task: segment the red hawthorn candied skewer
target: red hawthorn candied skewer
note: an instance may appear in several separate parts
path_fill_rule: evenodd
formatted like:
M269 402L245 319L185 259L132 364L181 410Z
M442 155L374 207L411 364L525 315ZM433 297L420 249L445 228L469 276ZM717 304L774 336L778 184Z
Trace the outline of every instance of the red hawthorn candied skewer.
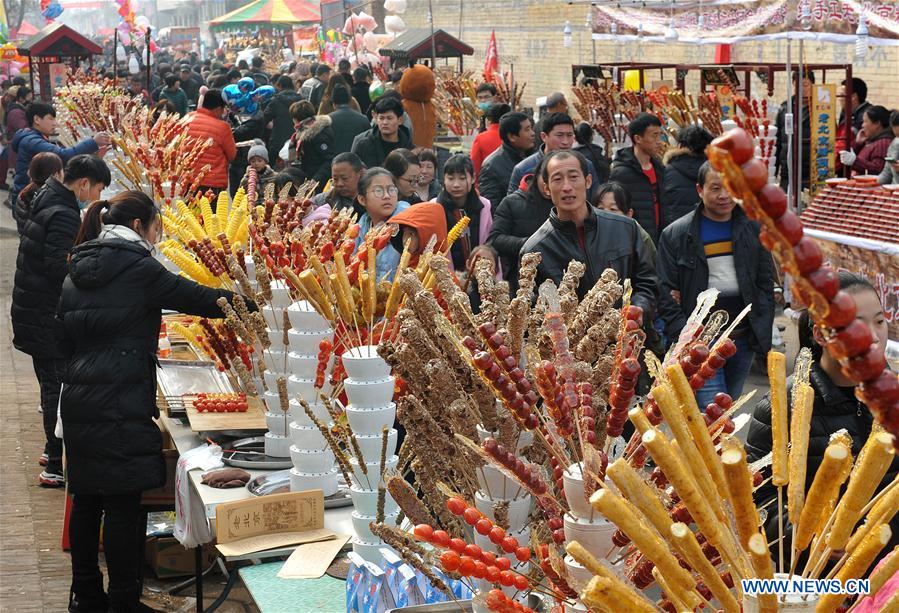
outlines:
M803 236L802 222L796 214L788 210L786 196L778 185L768 184L767 169L761 161L752 159L755 143L746 131L735 129L714 140L707 150L709 159L715 169L722 174L726 186L733 196L740 201L748 216L762 224L761 242L775 257L783 270L793 277L793 290L807 306L812 319L824 330L827 351L841 363L843 373L857 385L856 394L888 432L894 435L894 445L899 451L899 377L886 368L884 348L874 344L871 332L865 324L855 319L856 305L851 295L839 289L837 273L829 267L823 267L823 254L812 238Z

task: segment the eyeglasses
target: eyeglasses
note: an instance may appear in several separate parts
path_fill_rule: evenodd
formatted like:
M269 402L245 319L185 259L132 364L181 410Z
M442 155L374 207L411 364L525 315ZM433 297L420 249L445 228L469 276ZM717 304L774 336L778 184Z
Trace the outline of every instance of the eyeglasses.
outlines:
M423 179L420 175L415 177L409 178L404 177L400 177L400 179L407 182L412 186L416 186L422 184Z
M371 194L378 198L382 198L388 195L393 197L398 195L398 189L394 186L390 186L386 189L381 186L376 186L366 193Z

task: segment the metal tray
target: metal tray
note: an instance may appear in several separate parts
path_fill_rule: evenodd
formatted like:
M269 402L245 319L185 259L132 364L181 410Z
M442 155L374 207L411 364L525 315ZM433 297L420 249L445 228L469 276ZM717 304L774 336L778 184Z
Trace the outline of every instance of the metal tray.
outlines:
M265 438L257 436L236 440L228 444L228 450L223 453L222 460L225 464L239 468L259 470L278 470L292 467L291 458L279 458L268 456L264 453Z
M212 362L204 361L188 361L163 359L159 361L160 366L157 370L157 382L159 391L166 400L171 399L173 406L169 407L169 416L186 415L182 402L179 406L177 400L186 395L196 395L203 392L208 393L230 393L234 391L230 382L225 374L219 371Z
M290 470L283 470L258 476L250 480L246 486L249 492L255 496L263 496L271 494L286 493L290 492ZM344 481L342 476L338 476L338 482L339 488L337 493L324 499L326 509L346 507L353 505L349 490Z

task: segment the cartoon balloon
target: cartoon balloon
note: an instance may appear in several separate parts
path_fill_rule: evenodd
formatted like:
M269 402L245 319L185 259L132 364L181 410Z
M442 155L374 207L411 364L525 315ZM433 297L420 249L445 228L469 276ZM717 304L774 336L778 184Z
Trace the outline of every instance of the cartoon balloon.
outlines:
M239 90L243 93L248 93L252 91L255 87L255 82L252 77L243 77L238 81L237 86Z
M390 15L385 18L385 29L389 32L396 34L404 32L407 28L403 19L396 15Z
M400 14L404 13L407 8L407 0L385 0L384 5L384 9L389 12Z
M375 33L371 32L366 32L362 38L362 48L366 49L373 52L377 51L379 47L379 37Z

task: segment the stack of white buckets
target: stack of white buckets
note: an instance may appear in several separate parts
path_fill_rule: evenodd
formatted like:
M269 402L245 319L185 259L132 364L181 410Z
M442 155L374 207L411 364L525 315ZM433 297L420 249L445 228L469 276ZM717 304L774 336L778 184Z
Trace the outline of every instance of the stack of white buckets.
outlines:
M615 525L607 520L589 504L584 495L584 483L580 464L576 463L568 467L563 473L563 486L570 513L564 516L564 530L566 542L577 541L597 559L605 559L613 548L612 537L616 529ZM586 585L594 574L577 563L570 555L565 557L564 561L571 576ZM566 605L566 611L585 611L589 609L578 601L574 606Z
M353 550L365 560L379 566L384 566L380 549L387 546L370 531L369 524L376 521L378 487L383 479L380 463L383 427L389 429L384 470L396 469L399 459L397 455L398 433L393 426L396 414L396 404L392 402L394 391L394 378L390 374L390 366L378 355L376 346L367 345L350 349L342 355L342 363L347 375L344 386L348 401L345 412L354 437L364 460L364 470L355 454L348 453L354 482L351 486L351 495L354 506L352 519L355 535L352 541ZM384 523L391 525L395 524L399 511L396 502L385 491Z
M495 505L508 502L508 525L505 535L515 537L522 546L530 546L530 538L528 520L532 505L532 495L515 481L490 464L486 464L476 471L480 490L475 493L475 507L492 521L496 522ZM512 569L521 574L527 574L529 562L517 562L514 553L506 552L492 542L488 536L473 531L474 541L483 550L507 557L513 562ZM533 433L522 430L518 438L517 451L519 453L533 442ZM503 587L503 592L523 604L527 604L527 592L519 592L513 587ZM485 594L496 587L486 580L478 579L476 585L478 591ZM480 425L477 428L481 443L489 437L497 438L497 434L489 432Z
M283 345L284 310L290 305L291 300L287 286L282 281L275 281L271 283L272 297L269 304L261 309L266 322L271 346L263 351L265 387L256 382L259 390L265 389L264 398L266 409L266 421L268 431L265 435L265 455L276 458L289 458L290 439L288 435L286 419L280 405L278 390L278 379L282 377L287 379L290 375L289 349Z

